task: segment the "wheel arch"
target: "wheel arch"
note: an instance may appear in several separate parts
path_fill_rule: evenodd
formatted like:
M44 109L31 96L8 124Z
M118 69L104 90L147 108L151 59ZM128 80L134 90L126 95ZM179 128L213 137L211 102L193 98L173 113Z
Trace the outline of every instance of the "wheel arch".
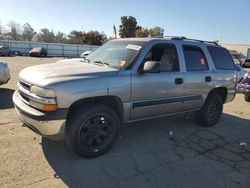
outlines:
M214 88L209 92L207 97L208 97L214 94L218 94L222 97L223 103L225 103L227 98L227 88L225 87L216 87L218 88Z
M124 115L124 110L122 102L120 98L116 96L109 95L107 96L101 96L85 98L78 100L71 104L69 108L69 112L67 118L77 109L83 106L83 105L87 105L95 103L96 104L101 104L109 107L113 109L117 114L121 122L123 121Z

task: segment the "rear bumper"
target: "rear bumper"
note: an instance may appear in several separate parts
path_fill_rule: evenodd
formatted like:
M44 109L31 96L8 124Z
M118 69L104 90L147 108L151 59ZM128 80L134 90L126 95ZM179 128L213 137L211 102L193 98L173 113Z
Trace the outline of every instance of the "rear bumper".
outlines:
M48 138L56 140L60 140L64 139L65 124L68 110L66 109L58 109L57 111L45 113L35 109L31 107L26 104L21 100L17 91L16 91L13 96L13 100L15 107L16 112L21 121L29 128L36 133Z

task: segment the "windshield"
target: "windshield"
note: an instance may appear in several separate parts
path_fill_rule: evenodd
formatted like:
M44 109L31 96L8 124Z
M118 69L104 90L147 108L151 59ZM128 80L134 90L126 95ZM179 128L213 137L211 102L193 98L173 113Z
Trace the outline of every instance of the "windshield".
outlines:
M111 41L102 46L88 56L87 59L90 63L99 63L106 66L110 66L119 69L126 67L130 65L141 50L145 42L139 41L132 41L126 40L128 41L124 41L114 40L116 41Z

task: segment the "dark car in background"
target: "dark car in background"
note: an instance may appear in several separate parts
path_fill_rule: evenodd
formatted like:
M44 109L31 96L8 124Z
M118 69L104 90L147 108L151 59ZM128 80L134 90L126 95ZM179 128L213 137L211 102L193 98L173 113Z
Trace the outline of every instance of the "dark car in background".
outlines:
M242 68L239 64L236 64L237 76L237 83L239 83L243 78L247 72L246 69Z
M250 102L250 72L246 73L245 75L239 84L238 84L237 88L238 92L243 93L245 96L245 101Z
M10 56L11 55L11 51L8 47L4 46L0 46L0 56Z
M42 56L46 57L47 56L47 52L45 48L43 47L35 47L37 48L33 48L30 52L29 50L29 55L33 57L42 57Z
M246 68L250 68L250 59L246 59L242 64L242 67Z

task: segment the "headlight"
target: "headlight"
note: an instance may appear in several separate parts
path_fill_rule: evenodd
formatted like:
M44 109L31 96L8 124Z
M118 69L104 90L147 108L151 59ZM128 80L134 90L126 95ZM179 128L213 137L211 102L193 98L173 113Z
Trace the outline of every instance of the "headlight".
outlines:
M42 88L36 86L32 86L30 90L31 92L32 93L33 93L38 96L43 97L50 98L54 98L56 97L56 93L55 90L50 89Z

